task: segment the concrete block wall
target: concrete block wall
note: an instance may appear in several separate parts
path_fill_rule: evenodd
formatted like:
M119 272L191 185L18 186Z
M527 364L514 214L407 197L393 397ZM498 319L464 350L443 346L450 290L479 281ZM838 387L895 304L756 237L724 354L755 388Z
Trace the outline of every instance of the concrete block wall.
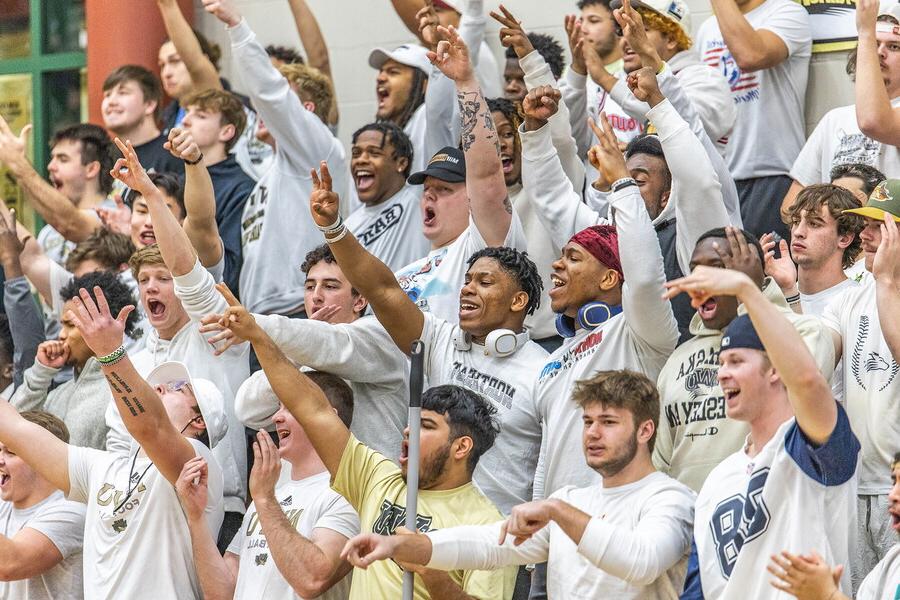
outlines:
M389 0L307 0L316 15L330 50L330 57L341 113L339 138L348 146L351 133L360 126L372 120L375 106L375 72L367 64L369 51L376 46L392 47L413 39L393 10ZM844 73L845 53L815 56L811 67L810 86L807 96L807 127L810 131L822 114L832 107L852 103L852 85ZM236 4L263 42L301 47L286 0L235 0ZM564 14L577 12L575 0L505 0L504 4L522 21L528 30L552 34L566 47L562 22ZM200 0L194 0L198 28L221 46L223 51L223 73L240 90L244 87L231 61L228 39L220 22L203 10ZM694 31L711 13L708 0L688 0ZM487 38L498 57L502 57L502 49L496 36L497 26L490 20ZM500 0L486 0L486 10L495 9Z

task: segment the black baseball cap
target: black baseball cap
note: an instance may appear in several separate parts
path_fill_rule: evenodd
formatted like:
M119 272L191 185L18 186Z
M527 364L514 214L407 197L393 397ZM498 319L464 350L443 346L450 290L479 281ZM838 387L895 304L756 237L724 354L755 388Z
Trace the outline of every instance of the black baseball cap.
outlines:
M408 183L415 185L421 185L429 175L442 181L453 183L465 182L466 177L465 154L457 148L448 146L441 149L432 157L424 171L411 174L408 179Z
M765 348L757 333L752 321L748 315L744 314L737 317L729 324L724 333L721 343L720 351L723 351L734 348L746 348L759 350L765 352Z

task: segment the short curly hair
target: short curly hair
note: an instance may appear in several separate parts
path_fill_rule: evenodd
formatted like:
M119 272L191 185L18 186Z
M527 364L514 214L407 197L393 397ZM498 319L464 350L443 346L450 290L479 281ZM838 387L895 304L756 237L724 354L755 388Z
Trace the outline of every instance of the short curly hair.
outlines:
M865 225L864 218L857 214L844 212L848 209L860 208L861 204L851 192L841 187L830 184L816 184L807 187L800 191L794 203L788 209L789 225L799 221L802 211L818 213L820 207L825 206L831 216L836 221L838 237L848 234L853 234L853 240L843 251L842 265L844 269L851 267L855 262L861 251L861 240L859 235Z
M285 64L305 64L305 61L303 57L296 49L284 46L270 44L265 47L265 51L270 58L274 58Z
M334 102L334 93L331 79L317 69L302 63L291 63L280 66L279 71L289 82L301 100L314 103L315 107L313 111L322 121L326 123Z
M80 297L79 292L84 288L95 302L94 286L100 287L109 306L111 315L115 318L125 306L131 305L136 307L137 303L129 286L116 274L109 271L95 271L75 278L60 290L60 297L64 303L76 297ZM137 310L132 310L126 319L125 334L133 338L137 332L136 325L139 318Z
M840 178L855 178L861 180L866 196L870 195L878 184L888 178L879 170L873 166L861 163L847 163L834 166L830 173L830 183Z
M391 158L395 161L400 158L407 158L407 165L403 173L404 178L408 178L411 170L414 153L414 149L411 141L407 134L400 127L393 123L388 121L379 121L367 124L361 127L353 133L351 143L355 144L359 136L366 131L376 131L381 133L384 141L390 142L394 152Z
M512 276L516 281L520 289L528 295L528 302L525 309L525 315L532 315L540 306L543 283L536 266L527 255L527 252L521 252L515 249L507 247L487 247L472 254L467 261L467 268L471 268L474 263L481 258L489 258L495 260L500 266L502 270Z
M102 227L96 230L85 240L78 243L66 259L66 270L75 271L80 264L88 260L93 260L107 270L117 271L121 265L127 264L135 250L135 246L128 235L117 233Z
M660 32L668 36L676 41L678 50L682 51L690 49L693 45L693 41L689 35L676 23L662 16L658 13L652 10L641 7L636 7L636 10L641 16L645 26Z
M541 33L531 32L527 36L533 47L548 65L555 79L559 80L565 67L565 55L562 45L554 38L550 35ZM514 48L511 46L506 49L505 57L511 59L517 59L517 55Z

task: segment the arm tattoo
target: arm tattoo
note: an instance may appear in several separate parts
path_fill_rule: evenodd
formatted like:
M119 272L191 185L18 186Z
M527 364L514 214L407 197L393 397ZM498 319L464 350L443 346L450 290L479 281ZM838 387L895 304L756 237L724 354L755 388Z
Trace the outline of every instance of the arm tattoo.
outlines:
M512 214L513 210L513 209L510 198L508 195L504 198L503 204L505 209L508 214Z
M132 416L137 416L146 412L140 400L133 394L129 396L132 392L131 388L116 372L111 372L105 375L110 386L115 393L130 412Z
M487 132L486 139L493 141L498 156L500 152L499 140L495 134L495 127L490 113L485 102L480 89L468 92L456 92L462 121L461 138L462 147L464 152L468 151L476 141L475 130L478 124L479 119L483 119L483 125Z

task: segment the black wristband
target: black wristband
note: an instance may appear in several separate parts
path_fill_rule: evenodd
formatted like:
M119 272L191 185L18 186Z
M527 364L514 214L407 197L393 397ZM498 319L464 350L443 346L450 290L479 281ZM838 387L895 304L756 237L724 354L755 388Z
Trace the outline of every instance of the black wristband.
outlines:
M186 159L183 159L184 163L191 166L199 164L203 159L204 157L202 153L203 152L201 152L199 157L194 161L190 161Z
M633 178L629 177L624 177L614 182L611 186L611 192L617 192L629 186L637 186L636 182Z

